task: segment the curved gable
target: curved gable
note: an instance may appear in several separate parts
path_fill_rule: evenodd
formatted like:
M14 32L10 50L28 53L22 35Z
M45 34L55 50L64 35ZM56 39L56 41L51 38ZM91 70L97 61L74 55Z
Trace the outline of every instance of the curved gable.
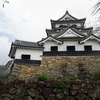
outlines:
M92 34L90 36L81 41L80 42L80 43L84 43L89 40L91 39L92 41L94 39L98 41L99 42L100 42L100 38Z
M62 32L55 36L56 38L60 38L71 37L82 37L86 36L80 33L75 31L75 30L70 27L68 28L67 28Z
M59 40L58 40L50 35L51 36L49 36L46 38L38 42L40 45L45 43L47 41L55 41L57 43L62 44L63 42Z

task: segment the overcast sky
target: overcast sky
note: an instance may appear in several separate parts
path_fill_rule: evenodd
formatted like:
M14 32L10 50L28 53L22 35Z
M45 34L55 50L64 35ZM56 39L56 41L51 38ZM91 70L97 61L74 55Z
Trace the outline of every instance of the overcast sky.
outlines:
M4 9L2 6L3 2L4 1L0 0L0 64L1 64L5 65L9 59L8 55L10 48L12 42L16 39L35 42L40 40L41 38L45 38L46 36L45 28L46 29L51 29L51 26L50 19L55 20L59 19L63 15L65 14L66 10L68 10L70 14L77 18L81 19L86 17L87 21L87 23L94 20L95 16L91 16L91 12L89 11L93 6L96 2L96 0L8 0L9 2L9 4L5 4L5 5Z

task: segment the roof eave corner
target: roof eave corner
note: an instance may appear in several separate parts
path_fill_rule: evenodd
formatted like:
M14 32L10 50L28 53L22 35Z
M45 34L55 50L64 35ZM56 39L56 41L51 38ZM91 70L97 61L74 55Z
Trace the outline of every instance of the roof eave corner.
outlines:
M36 43L40 46L41 45L41 41L39 41Z
M84 19L86 22L86 17Z
M83 18L83 23L85 23L86 19L86 18L87 17Z
M47 36L49 35L48 32L48 31L49 30L45 29Z
M50 22L53 23L53 21L54 20L50 19Z

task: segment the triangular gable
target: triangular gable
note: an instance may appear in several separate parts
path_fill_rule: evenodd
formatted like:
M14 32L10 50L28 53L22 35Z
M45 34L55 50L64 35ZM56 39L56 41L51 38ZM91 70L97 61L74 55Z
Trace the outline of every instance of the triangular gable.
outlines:
M77 32L73 29L72 28L68 28L66 29L61 33L60 33L54 37L60 38L71 37L82 37L86 36L82 34Z
M58 21L67 20L77 20L77 18L76 18L71 15L70 15L68 11L66 11L66 12L62 17L58 19Z
M62 44L63 42L59 40L58 40L50 35L51 36L49 36L46 38L38 42L40 45L45 43L47 41L55 41L57 43Z
M99 42L100 42L100 38L92 34L90 36L79 42L82 43L83 43L91 39L94 39L98 41Z

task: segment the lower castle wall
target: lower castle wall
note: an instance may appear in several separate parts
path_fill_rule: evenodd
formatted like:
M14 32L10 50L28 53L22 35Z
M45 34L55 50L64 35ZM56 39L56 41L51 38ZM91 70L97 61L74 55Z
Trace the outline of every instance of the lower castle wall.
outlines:
M97 84L91 81L83 81L85 82L81 81L70 82L68 81L55 81L51 80L47 81L32 81L34 80L29 81L25 82L27 81L17 80L12 81L7 83L4 83L0 82L0 100L100 100L100 84ZM59 86L59 83L62 84L60 88Z
M69 74L78 76L77 75L78 69L78 65L81 61L83 63L83 67L88 71L92 73L93 72L99 69L100 69L100 56L67 56L69 57L61 56L43 56L42 58L41 65L39 66L29 64L31 65L25 65L15 64L13 68L13 73L12 75L15 79L15 77L19 79L28 79L32 78L36 75L38 74L42 74L43 72L47 73L48 76L51 77L55 78L61 76L65 73L65 75ZM67 66L63 66L63 64L67 64Z
M12 70L11 79L14 79L12 80L16 79L25 80L29 79L33 79L33 75L34 77L35 75L39 69L39 66L38 65L26 64L14 64L14 66Z

